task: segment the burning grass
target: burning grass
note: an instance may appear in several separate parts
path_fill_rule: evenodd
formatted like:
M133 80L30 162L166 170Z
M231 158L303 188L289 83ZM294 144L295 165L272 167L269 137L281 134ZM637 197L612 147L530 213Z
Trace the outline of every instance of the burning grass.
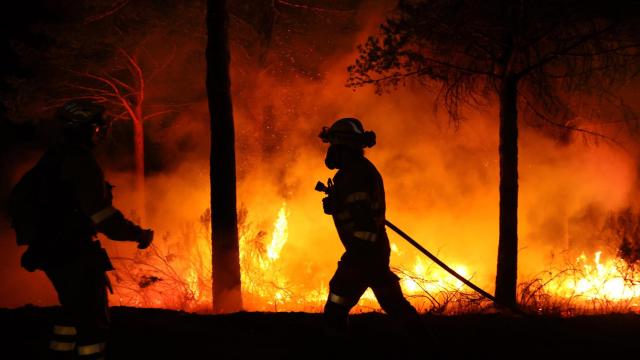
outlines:
M211 250L209 245L211 213L206 209L197 223L185 224L180 232L173 234L166 232L150 252L138 252L132 257L113 257L117 270L113 276L118 305L175 309L193 312L206 312L211 310ZM523 281L519 287L519 302L528 312L568 316L587 314L638 311L640 303L640 272L637 267L616 256L606 256L598 250L593 256L581 255ZM243 297L247 310L260 311L294 311L321 312L326 298L329 275L324 283L300 282L282 260L283 250L289 239L289 208L283 202L270 229L263 229L250 219L247 208L240 209L239 217ZM459 281L426 259L416 256L412 264L404 264L392 268L400 278L403 291L418 310L425 313L451 314L488 312L493 308L491 303L466 287ZM379 307L372 292L368 289L353 312L379 311ZM455 270L473 281L473 274L463 265L454 265ZM392 242L392 251L397 252L397 246Z
M548 314L558 314L568 316L586 314L638 311L640 304L640 272L636 265L627 263L622 258L614 257L604 258L601 251L597 251L592 259L582 253L573 263L568 263L564 266L541 273L533 279L520 285L520 303L533 312Z

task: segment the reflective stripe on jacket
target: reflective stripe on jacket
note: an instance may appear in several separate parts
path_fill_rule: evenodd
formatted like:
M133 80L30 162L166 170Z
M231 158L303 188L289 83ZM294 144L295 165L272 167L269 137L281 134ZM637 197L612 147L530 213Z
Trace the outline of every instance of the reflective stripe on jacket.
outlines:
M347 257L388 259L390 251L388 238L385 229L385 212L386 208L384 187L381 175L370 161L362 157L346 168L340 169L333 179L334 185L332 195L335 201L335 211L333 215L334 222L340 238L346 250Z

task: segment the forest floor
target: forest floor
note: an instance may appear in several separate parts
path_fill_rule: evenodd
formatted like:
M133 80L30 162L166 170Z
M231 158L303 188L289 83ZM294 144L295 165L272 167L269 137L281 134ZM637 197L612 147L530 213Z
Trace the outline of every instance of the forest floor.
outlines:
M327 337L324 333L322 314L298 313L260 313L244 312L227 315L201 315L168 310L112 307L112 333L108 351L108 359L306 359L380 358L397 359L411 358L430 359L609 359L613 358L640 359L640 315L632 313L583 316L566 318L545 316L523 317L501 314L473 314L449 316L423 315L423 319L437 336L437 344L430 344L421 339L409 338L385 314L373 313L351 315L352 335L342 338ZM41 308L28 306L14 309L0 309L1 347L0 359L40 359L45 357L49 332L57 308Z

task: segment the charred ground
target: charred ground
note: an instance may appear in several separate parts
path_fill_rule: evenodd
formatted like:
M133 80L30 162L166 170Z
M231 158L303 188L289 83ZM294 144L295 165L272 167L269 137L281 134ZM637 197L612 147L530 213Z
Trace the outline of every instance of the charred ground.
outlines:
M254 313L244 312L227 315L201 315L168 310L113 307L112 312L112 334L109 354L112 359L187 359L206 358L229 359L336 358L434 358L437 350L443 359L458 358L555 358L570 359L626 357L635 358L639 352L640 316L636 314L616 314L581 316L566 318L545 316L525 318L498 314L471 314L451 316L424 315L423 319L437 335L439 342L435 347L419 339L409 339L385 315L378 313L357 314L350 318L354 336L341 339L324 336L322 315L307 313ZM23 307L15 309L0 309L4 354L15 354L11 359L38 359L44 357L50 327L56 308Z

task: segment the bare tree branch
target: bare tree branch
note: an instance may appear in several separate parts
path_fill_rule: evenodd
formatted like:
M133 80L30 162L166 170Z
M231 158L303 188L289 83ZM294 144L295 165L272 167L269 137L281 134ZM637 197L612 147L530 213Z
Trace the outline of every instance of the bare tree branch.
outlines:
M516 73L516 77L522 78L535 69L540 68L555 60L560 57L564 56L572 50L610 31L615 28L615 24L609 24L605 28L580 37L573 42L559 49L553 51L544 56L536 62L521 70Z
M113 15L129 3L130 0L121 0L114 2L114 3L110 9L103 13L94 15L86 18L84 22L85 25L89 24L93 22L98 21L109 16Z
M328 13L334 13L332 14L338 13L351 12L354 10L348 9L330 9L313 6L300 4L284 0L275 0L275 5L283 5L291 7L310 11Z
M533 112L536 116L552 126L563 129L569 131L577 132L581 133L605 140L613 144L618 146L625 151L628 150L619 141L603 134L576 126L572 125L561 124L554 121L544 114L537 110L526 97L523 96L523 99L529 110Z
M179 111L175 110L164 110L166 111L161 111L153 113L146 115L141 119L144 121L145 121L151 118L163 115L170 113L176 113Z

